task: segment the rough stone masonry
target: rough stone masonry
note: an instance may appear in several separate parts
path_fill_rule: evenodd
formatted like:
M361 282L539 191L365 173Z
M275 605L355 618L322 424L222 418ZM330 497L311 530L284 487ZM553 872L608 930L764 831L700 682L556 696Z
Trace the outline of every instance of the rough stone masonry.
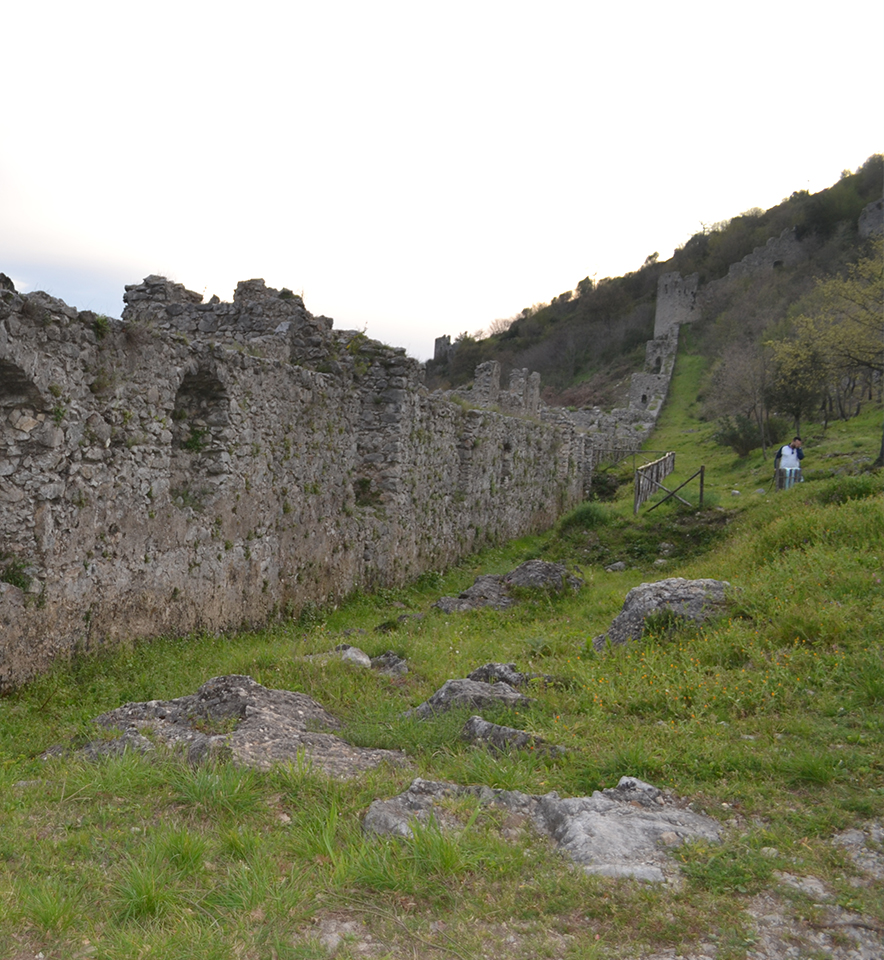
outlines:
M420 363L355 331L334 331L330 319L310 315L299 296L266 287L262 279L239 283L232 303L209 301L159 276L126 288L122 321L82 312L42 293L23 295L0 273L0 690L22 683L61 656L130 638L240 627L345 595L355 588L398 584L487 544L543 528L582 498L584 439L568 421L546 422L510 398L496 409L478 408L425 390Z

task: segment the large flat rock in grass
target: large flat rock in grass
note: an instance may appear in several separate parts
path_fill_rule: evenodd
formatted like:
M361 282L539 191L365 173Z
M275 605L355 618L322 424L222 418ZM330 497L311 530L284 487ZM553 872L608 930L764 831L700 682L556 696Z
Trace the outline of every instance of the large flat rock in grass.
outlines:
M370 807L363 821L364 832L411 837L413 824L435 820L442 829L452 828L451 819L438 804L443 798L455 796L477 796L483 804L500 806L529 818L539 832L554 841L576 863L589 873L612 877L633 878L650 882L662 882L678 874L678 867L669 852L688 839L719 840L720 828L716 821L693 811L677 798L635 778L623 777L615 788L594 792L591 797L562 798L556 793L537 795L473 786L462 786L416 779L405 793L389 800L377 800Z
M196 693L167 701L156 700L127 704L97 717L95 722L104 728L123 732L120 738L96 740L85 748L86 753L94 756L120 752L126 749L147 750L158 744L181 749L193 763L212 758L227 758L243 766L266 769L277 763L306 761L334 778L350 778L386 762L401 765L407 762L405 755L398 751L367 749L353 746L331 732L341 727L339 721L314 700L303 693L266 688L248 676L230 675L210 679Z
M541 560L529 560L506 575L484 575L477 577L473 585L455 597L442 597L433 605L446 613L462 612L488 607L506 610L518 601L508 593L511 588L528 588L559 592L569 588L575 591L583 587L583 581L569 572L565 566Z
M729 582L712 579L689 580L682 578L669 578L657 582L640 584L627 593L622 610L612 622L608 632L593 638L593 648L600 651L608 644L616 646L641 638L647 617L657 614L667 613L698 623L725 611L725 590L730 586Z
M406 712L407 715L425 719L457 707L468 707L472 709L479 709L495 704L501 704L507 706L525 706L533 702L531 698L524 696L506 682L489 683L467 679L452 679L447 681L426 701L415 708Z

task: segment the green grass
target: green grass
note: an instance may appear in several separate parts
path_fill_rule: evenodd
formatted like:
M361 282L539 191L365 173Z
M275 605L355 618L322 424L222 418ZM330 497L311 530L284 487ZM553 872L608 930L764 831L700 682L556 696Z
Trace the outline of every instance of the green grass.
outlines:
M319 958L327 955L318 935L324 919L350 920L395 956L602 958L718 942L721 957L744 957L752 942L743 909L756 892L776 886L775 870L819 877L834 891L837 903L884 923L882 883L854 886L856 868L830 840L838 831L884 815L884 507L882 474L866 471L880 441L880 410L829 427L807 426L806 484L775 495L769 488L771 464L758 453L740 461L710 439L715 426L698 420L692 391L701 373L696 357L682 356L660 428L648 446L678 451L673 486L705 464L708 499L702 510L671 503L633 518L629 463L618 499L583 504L544 535L509 543L400 589L380 591L258 632L159 639L65 664L0 702L0 956L42 952L54 958ZM447 809L464 827L451 835L425 825L408 842L365 837L359 824L372 799L398 794L414 776L576 797L611 785L630 773L693 800L696 807L730 824L720 845L691 844L674 851L686 878L681 890L589 877L572 868L521 822L461 799ZM127 701L176 698L223 673L246 673L268 686L307 692L344 722L344 735L356 744L406 750L411 770L380 769L354 782L331 781L304 763L258 773L222 763L192 768L178 756L124 757L88 764L74 756L40 759L48 746L97 736L92 718ZM494 659L556 677L556 684L533 684L527 708L488 710L485 716L570 748L563 756L487 753L458 739L467 710L420 721L402 715L444 683ZM728 615L700 627L656 617L639 643L601 655L593 653L591 639L606 629L631 586L668 576L723 578L731 583ZM579 593L548 597L531 591L513 610L446 615L430 606L440 595L460 592L480 573L504 573L532 556L578 567L587 584ZM408 659L409 674L395 680L336 661L307 659L344 640L375 656L391 648ZM373 629L404 610L424 614L386 635ZM783 893L785 909L804 917L807 904ZM613 560L624 560L625 572L605 572Z

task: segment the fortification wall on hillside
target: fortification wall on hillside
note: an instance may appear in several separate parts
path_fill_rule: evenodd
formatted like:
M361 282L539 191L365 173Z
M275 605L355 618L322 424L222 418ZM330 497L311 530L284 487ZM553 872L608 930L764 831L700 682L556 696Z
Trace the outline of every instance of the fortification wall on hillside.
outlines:
M654 332L654 339L660 339L673 335L677 337L679 326L696 320L696 298L699 282L699 274L693 274L683 279L679 272L670 272L660 276L658 282Z
M547 422L530 415L531 391L522 391L522 406L507 394L509 415L426 392L419 362L353 331L334 331L329 320L309 314L300 298L253 281L240 284L232 303L208 302L161 277L127 288L122 322L79 311L43 294L19 295L7 284L0 292L0 657L0 688L20 684L61 656L130 638L233 628L343 596L357 587L400 584L426 570L440 568L485 544L546 527L583 495L584 440L567 419Z
M793 265L807 258L807 251L797 238L795 227L783 231L780 236L770 238L764 246L757 247L740 261L729 265L728 278L738 278L781 267Z

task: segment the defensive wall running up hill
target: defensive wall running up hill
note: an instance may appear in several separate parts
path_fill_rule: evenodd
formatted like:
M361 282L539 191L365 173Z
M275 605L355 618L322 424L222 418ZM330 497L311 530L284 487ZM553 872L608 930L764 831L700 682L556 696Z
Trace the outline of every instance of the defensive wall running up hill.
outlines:
M22 295L0 274L0 689L20 684L59 657L129 638L235 628L344 596L356 588L399 584L486 545L546 527L583 497L584 440L569 421L544 422L537 414L533 381L496 393L494 408L479 408L425 390L420 363L359 333L333 330L330 320L309 314L300 298L255 280L239 284L232 303L210 302L158 276L126 288L124 317L118 321L77 310L45 294Z
M586 453L585 468L588 486L594 469L602 460L639 449L653 429L667 395L677 352L680 326L701 321L716 290L731 280L748 277L762 277L765 273L801 262L809 256L807 245L798 239L794 228L784 231L730 266L727 277L707 284L701 289L697 273L684 278L677 272L662 274L658 281L653 339L647 342L644 370L631 376L628 405L606 412L599 408L586 408L571 413L571 419L586 436ZM884 232L884 199L867 204L860 216L857 226L860 237L865 238ZM437 340L437 352L451 347Z

